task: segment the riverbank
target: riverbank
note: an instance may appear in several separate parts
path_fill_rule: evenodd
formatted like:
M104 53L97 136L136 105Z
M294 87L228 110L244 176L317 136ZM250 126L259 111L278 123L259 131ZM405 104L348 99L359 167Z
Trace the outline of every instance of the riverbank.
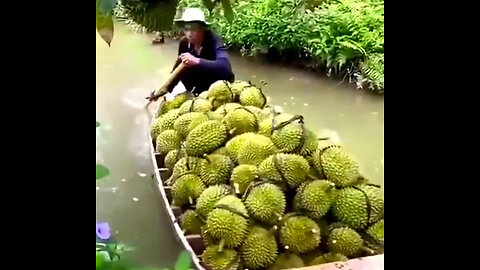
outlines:
M347 82L359 89L369 89L372 93L384 95L384 0L264 0L236 1L231 5L235 15L232 22L228 22L221 5L215 3L210 11L206 9L202 0L180 0L176 10L178 17L186 7L198 7L204 10L211 27L219 34L230 50L239 51L242 55L259 56L271 61L287 63L305 68L338 80L340 82ZM116 17L124 21L137 31L144 32L145 28L133 22L119 6L116 11ZM166 37L174 36L179 33L178 29L164 33Z
M235 16L231 24L227 21L219 4L210 12L204 7L201 0L181 0L177 9L181 10L186 7L199 7L203 9L214 30L219 34L230 49L238 51L244 55L258 55L272 61L283 62L306 68L339 80L353 83L357 88L368 89L377 94L384 94L384 0L353 0L309 1L285 0L239 1L233 5Z

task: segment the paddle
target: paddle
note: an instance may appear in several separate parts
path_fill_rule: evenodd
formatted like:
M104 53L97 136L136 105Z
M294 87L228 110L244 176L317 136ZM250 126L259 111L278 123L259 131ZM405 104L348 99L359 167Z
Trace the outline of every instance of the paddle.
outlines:
M162 85L162 87L156 90L152 96L146 97L149 101L144 108L148 109L148 106L153 102L157 100L161 97L168 93L168 89L170 89L172 84L178 76L185 68L186 66L181 62L174 70L170 75L166 82ZM151 98L155 96L155 99Z

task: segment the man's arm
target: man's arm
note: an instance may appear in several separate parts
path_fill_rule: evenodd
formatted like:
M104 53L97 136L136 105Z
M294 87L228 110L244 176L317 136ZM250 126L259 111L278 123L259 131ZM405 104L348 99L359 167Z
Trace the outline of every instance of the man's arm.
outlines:
M225 47L221 41L217 38L215 38L215 42L216 60L209 60L201 58L199 61L199 65L202 69L206 69L209 71L219 75L221 77L227 79L232 76L232 72L228 54Z

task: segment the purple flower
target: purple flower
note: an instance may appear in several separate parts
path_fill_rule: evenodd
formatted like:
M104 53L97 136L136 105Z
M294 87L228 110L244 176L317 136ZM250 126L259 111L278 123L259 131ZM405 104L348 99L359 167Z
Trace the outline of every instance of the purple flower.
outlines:
M111 236L110 231L110 227L108 223L106 222L97 222L96 225L96 236L101 239L104 240L108 240L110 237Z

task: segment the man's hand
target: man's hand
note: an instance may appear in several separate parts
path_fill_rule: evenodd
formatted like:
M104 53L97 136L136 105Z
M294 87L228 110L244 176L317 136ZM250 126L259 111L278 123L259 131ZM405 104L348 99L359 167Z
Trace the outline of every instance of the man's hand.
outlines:
M156 90L153 90L150 95L151 96L147 97L148 100L152 102L152 101L155 102L157 101L160 96L161 95L155 95Z
M188 67L198 65L200 63L200 59L196 57L195 57L189 53L184 53L180 55L180 58L184 64L184 65Z
M156 102L159 98L163 96L170 91L167 90L161 91L159 94L155 95L156 90L153 90L150 95L150 96L145 99L148 99L150 101Z

